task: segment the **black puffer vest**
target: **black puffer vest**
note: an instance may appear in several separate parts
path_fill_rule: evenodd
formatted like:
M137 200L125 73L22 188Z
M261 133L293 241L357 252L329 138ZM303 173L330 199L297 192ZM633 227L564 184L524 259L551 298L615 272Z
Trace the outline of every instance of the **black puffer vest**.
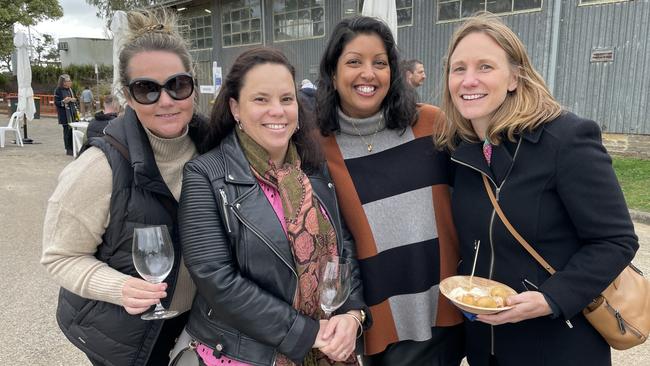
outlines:
M124 116L113 120L106 130L108 137L91 139L89 145L99 147L105 154L111 167L113 187L110 206L110 221L97 252L96 257L118 271L136 277L140 277L134 267L132 259L132 237L134 228L152 225L167 225L174 244L175 254L174 267L166 279L168 296L161 303L167 308L173 296L181 254L177 231L177 203L160 174L147 135L132 109L127 108ZM101 301L86 299L61 288L58 302L57 319L60 328L70 341L93 359L114 366L138 366L146 364L164 321L144 321L137 315L129 315L123 307ZM190 125L190 137L197 136L196 129L201 122L196 116Z

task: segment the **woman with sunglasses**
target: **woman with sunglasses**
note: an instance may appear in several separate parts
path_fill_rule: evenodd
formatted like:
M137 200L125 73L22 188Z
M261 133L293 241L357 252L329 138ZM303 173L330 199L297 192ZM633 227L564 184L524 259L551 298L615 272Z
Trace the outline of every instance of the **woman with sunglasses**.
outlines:
M242 53L233 64L213 108L209 140L214 149L187 164L184 175L179 217L181 235L186 262L198 289L187 326L187 332L194 341L198 355L206 365L297 365L356 365L354 350L367 310L362 297L362 288L353 245L347 232L343 230L333 185L329 181L312 130L299 109L293 66L280 51L269 48L257 48ZM350 293L348 298L328 321L319 305L320 260L328 255L338 255L348 259L351 265Z
M199 130L204 124L194 114L194 84L191 58L183 39L176 30L173 17L165 12L133 12L127 13L129 38L120 53L119 71L128 104L123 115L111 121L105 129L106 137L90 139L89 148L63 170L57 187L49 200L44 226L42 263L61 288L57 312L58 325L71 342L85 353L94 365L167 365L169 351L182 329L196 289L181 258L177 230L176 210L182 182L182 166L197 154L196 138L205 134ZM131 254L134 228L153 225L167 225L176 251L175 265L163 283L153 284L141 279L135 270ZM139 315L158 303L183 315L164 321L145 321Z

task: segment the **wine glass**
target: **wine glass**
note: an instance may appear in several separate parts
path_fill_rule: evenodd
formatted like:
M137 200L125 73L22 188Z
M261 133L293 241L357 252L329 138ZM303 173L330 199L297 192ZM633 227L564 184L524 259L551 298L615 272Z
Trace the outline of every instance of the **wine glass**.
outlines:
M152 226L134 229L132 254L134 265L138 273L147 281L155 284L160 283L167 277L171 270L174 262L174 251L172 242L166 226ZM178 311L166 310L159 302L153 311L141 315L141 319L146 320L151 320L166 319L177 315Z
M351 290L350 286L351 270L351 265L348 259L341 257L332 255L328 255L321 260L321 275L319 285L320 301L320 305L325 314L325 319L328 319L334 311L340 307L347 299Z

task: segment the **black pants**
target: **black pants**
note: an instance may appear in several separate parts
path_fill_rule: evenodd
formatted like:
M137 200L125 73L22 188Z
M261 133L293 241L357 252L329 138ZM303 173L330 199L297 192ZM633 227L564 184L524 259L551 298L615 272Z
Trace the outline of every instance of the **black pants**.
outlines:
M66 151L72 151L73 149L72 134L72 128L67 124L62 124L63 130L63 136L64 144Z
M188 320L189 315L189 311L188 311L181 315L171 319L165 320L159 336L154 345L147 363L146 366L166 366L170 363L169 354L176 342L177 337L179 336ZM102 362L89 357L89 359L93 366L103 366L106 365Z
M451 327L438 327L432 329L432 338L426 341L402 341L390 345L381 353L369 356L364 356L363 361L363 366L458 366L465 355L464 348L464 329L462 325Z

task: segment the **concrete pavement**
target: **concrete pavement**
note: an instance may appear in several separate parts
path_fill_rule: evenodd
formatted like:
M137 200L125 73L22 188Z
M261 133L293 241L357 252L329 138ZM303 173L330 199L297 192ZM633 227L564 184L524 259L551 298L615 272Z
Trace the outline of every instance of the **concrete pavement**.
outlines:
M14 136L7 134L7 146L0 150L0 251L2 255L2 264L0 268L0 323L3 330L0 334L0 365L47 365L84 366L89 365L82 353L70 344L59 330L55 320L55 313L58 289L39 263L41 248L42 225L46 203L56 184L58 173L73 159L65 154L62 138L62 129L53 118L31 121L28 129L29 137L35 140L36 144L19 147L10 143ZM642 346L623 352L614 352L614 366L650 364L650 342ZM636 223L636 229L642 245L634 263L646 273L650 273L650 225Z

